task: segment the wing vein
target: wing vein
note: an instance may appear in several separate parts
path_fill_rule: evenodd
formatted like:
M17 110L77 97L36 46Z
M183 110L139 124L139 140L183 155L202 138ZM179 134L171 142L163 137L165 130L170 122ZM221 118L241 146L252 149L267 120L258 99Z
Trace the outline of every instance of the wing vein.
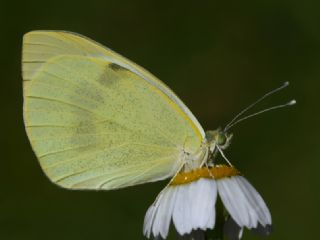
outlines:
M132 145L139 145L135 143L125 143L117 146L114 146L110 148L103 148L103 149L90 154L82 155L82 157L75 157L65 160L60 161L45 167L44 169L49 169L58 166L62 164L68 163L73 161L76 160L84 159L96 154L105 152L107 149L107 151L112 150L111 152L115 150L117 150L125 146ZM75 149L70 148L72 149L66 149L65 151L71 151L69 150L79 149L77 148L73 148ZM52 154L64 152L64 151L59 151L52 153ZM153 147L155 146L144 144L146 145L141 145L144 146L149 146ZM165 147L164 145L164 148L170 149L174 149L175 148ZM87 145L90 146L94 146L97 144L93 144L91 145ZM48 156L48 155L44 156L38 157L40 158ZM156 146L158 145L154 145Z
M64 104L83 110L100 117L100 118L105 119L105 116L103 116L93 111L73 103L63 101L58 99L46 97L39 96L35 96L27 95L29 96L24 96L28 98L39 99L46 100L54 102L58 102Z

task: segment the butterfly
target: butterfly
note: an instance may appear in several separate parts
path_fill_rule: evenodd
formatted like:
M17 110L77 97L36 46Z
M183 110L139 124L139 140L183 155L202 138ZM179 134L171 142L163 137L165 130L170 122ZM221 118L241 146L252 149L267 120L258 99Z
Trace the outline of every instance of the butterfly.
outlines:
M31 31L23 36L22 69L24 102L23 113L26 131L32 147L44 172L53 183L68 189L116 189L143 183L157 181L172 177L182 170L186 171L198 168L207 163L208 158L219 150L224 156L221 150L229 145L231 137L226 131L238 122L257 114L238 119L242 113L251 108L253 104L239 114L223 129L205 132L192 113L171 89L149 72L126 58L90 39L79 34L62 31ZM256 103L272 93L286 87L287 84L263 96ZM290 103L273 107L264 111L294 104L292 100Z

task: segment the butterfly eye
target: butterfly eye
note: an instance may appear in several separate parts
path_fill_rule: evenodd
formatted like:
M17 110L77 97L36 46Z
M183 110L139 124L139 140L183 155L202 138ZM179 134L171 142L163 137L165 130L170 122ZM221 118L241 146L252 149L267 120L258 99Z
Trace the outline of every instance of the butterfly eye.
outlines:
M225 134L223 133L221 133L217 135L217 140L216 140L218 145L222 146L226 144L227 138Z

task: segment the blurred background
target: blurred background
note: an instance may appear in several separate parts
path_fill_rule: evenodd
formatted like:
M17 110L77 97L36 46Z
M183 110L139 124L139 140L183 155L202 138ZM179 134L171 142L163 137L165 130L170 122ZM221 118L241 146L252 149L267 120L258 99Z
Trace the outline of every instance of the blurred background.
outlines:
M274 231L268 239L311 239L318 235L320 206L319 187L320 149L318 145L320 115L318 110L320 83L320 26L319 3L315 1L280 1L276 0L262 1L134 1L130 0L114 1L105 0L75 1L8 1L2 0L0 4L0 19L1 107L1 111L0 222L0 239L78 239L143 239L142 226L145 212L166 182L143 185L116 191L102 192L70 191L62 189L50 183L41 170L25 133L22 116L21 44L23 34L31 30L66 30L81 33L111 48L149 70L170 86L191 110L205 129L214 129L225 124L237 113L267 91L279 86L286 81L290 81L290 87L257 106L257 111L264 107L286 102L294 98L299 102L296 106L260 116L242 123L233 129L234 136L233 143L226 153L231 160L245 175L263 196L273 215ZM260 238L246 231L243 239L256 239Z

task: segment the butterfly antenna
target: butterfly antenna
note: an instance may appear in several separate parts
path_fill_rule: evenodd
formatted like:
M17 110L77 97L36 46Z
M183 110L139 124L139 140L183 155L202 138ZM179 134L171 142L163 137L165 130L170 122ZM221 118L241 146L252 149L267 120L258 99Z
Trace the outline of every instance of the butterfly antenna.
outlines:
M223 130L226 131L228 130L235 125L247 119L251 118L255 116L269 111L286 107L291 106L296 104L296 100L291 100L291 101L285 104L278 105L265 109L249 115L239 119L231 124L231 126L229 123L228 127L227 127Z
M285 82L283 85L269 92L268 92L261 97L257 100L244 109L239 113L228 123L224 129L224 131L227 131L232 126L234 126L234 124L239 118L240 117L246 112L263 100L269 96L289 86L289 82ZM279 106L271 107L273 108L277 107L278 109L280 105ZM268 109L266 109L262 111L264 112ZM269 109L268 111L271 110L273 109ZM287 105L286 103L285 105ZM257 115L256 113L255 115Z

